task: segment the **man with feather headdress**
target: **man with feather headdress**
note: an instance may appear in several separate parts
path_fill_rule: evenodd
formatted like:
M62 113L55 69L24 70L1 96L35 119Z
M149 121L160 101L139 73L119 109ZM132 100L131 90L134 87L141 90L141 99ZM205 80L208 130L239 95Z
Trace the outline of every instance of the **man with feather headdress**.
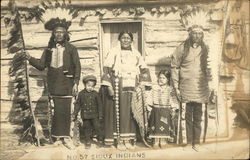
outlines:
M69 43L68 29L72 22L59 14L55 14L58 9L61 10L58 8L53 10L53 14L51 15L48 10L43 17L46 17L45 22L45 29L52 31L52 34L49 41L48 46L44 51L40 59L36 59L32 57L26 52L25 56L29 61L30 64L39 70L43 70L48 67L47 77L47 81L49 93L53 100L54 104L54 114L52 120L51 136L55 139L55 144L63 143L66 147L70 148L74 147L70 137L71 111L71 105L72 97L76 95L80 77L80 71L81 69L79 57L76 47ZM65 14L66 10L61 9ZM59 17L50 17L52 16L58 16Z
M186 138L186 143L191 145L193 149L198 150L198 148L200 141L201 134L203 130L202 125L202 120L204 116L207 102L208 104L209 96L209 87L208 83L210 79L210 71L208 65L208 47L203 41L205 25L207 15L202 12L196 12L182 17L182 21L185 26L188 30L190 36L181 45L177 47L171 58L171 70L173 85L175 89L178 99L182 102L182 115L181 117L184 121L180 124L184 127L182 134L182 142ZM206 123L207 121L203 121ZM201 16L204 15L204 17Z

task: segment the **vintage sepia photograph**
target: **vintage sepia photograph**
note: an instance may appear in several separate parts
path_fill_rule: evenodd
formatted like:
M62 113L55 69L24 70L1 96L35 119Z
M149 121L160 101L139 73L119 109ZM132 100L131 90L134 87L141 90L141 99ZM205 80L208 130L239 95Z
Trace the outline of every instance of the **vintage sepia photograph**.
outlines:
M250 137L250 86L249 9L250 5L249 0L31 0L1 0L1 49L0 60L1 64L0 125L0 160L133 160L232 159L249 159Z

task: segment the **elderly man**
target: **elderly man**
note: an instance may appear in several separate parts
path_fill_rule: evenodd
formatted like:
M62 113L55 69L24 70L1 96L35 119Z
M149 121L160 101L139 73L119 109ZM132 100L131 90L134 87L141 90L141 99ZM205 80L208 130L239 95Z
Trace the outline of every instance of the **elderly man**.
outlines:
M210 74L208 68L208 60L207 62L208 54L208 47L204 44L203 39L204 35L202 26L194 25L189 30L189 35L188 39L178 46L171 58L171 67L172 79L175 90L178 98L182 104L182 118L186 120L186 123L181 123L182 127L186 126L186 128L182 136L182 141L186 137L187 144L191 144L193 149L198 150L197 144L199 144L202 130L201 124L202 120L203 113L209 98L209 89L208 82L210 78Z
M25 56L29 61L30 64L39 70L43 70L48 67L47 77L47 81L49 93L53 100L54 104L54 113L52 121L52 135L55 139L55 144L63 143L66 147L70 148L74 147L70 137L71 110L71 105L72 97L77 94L77 87L79 83L80 75L80 62L77 50L74 46L69 43L69 36L67 30L71 23L67 21L57 18L53 18L45 24L45 29L52 31L52 35L48 44L48 46L43 53L40 59L36 59L32 57L26 52Z

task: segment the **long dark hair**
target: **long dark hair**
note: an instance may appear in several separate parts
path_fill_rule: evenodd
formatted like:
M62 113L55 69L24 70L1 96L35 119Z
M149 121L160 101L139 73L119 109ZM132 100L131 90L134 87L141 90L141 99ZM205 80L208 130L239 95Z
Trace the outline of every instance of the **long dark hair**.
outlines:
M171 74L169 70L162 70L159 72L157 77L159 78L161 74L165 76L166 77L168 81L167 84L170 85L170 82Z

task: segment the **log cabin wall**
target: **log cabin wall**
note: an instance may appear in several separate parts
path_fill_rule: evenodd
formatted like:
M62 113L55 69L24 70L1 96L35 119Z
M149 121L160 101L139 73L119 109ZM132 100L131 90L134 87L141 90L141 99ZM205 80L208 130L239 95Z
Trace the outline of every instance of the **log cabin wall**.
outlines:
M163 3L154 4L143 2L136 4L123 3L119 4L115 3L110 3L103 5L97 6L89 2L84 5L84 1L73 1L74 6L79 9L79 16L73 20L71 27L69 29L71 41L82 39L89 39L72 43L78 50L82 68L81 79L84 75L93 74L97 77L98 82L96 87L97 91L100 85L101 67L100 52L101 54L100 43L100 20L125 19L143 19L143 33L144 53L146 62L149 66L154 83L156 82L156 76L160 69L168 68L170 63L169 58L178 45L187 38L188 34L186 30L181 26L180 19L180 13L183 8L190 9L194 7L201 7L210 8L213 13L212 20L214 21L215 33L217 36L216 42L219 47L216 53L222 54L222 46L224 41L223 28L219 26L223 25L223 7L225 7L226 1L213 1L207 2L191 0L184 3L178 3L175 1L171 1ZM248 96L249 92L244 86L249 88L248 84L249 76L249 71L240 68L235 65L224 60L218 55L215 59L219 60L218 64L221 66L219 70L221 77L218 76L218 92L222 93L220 97L218 106L220 114L220 120L221 124L220 135L227 138L230 134L229 129L233 120L228 121L232 114L229 109L233 102L232 97L236 87L238 93L244 93ZM2 17L1 20L1 130L12 134L14 130L21 127L14 122L19 122L18 116L20 112L15 110L15 106L13 106L13 94L14 86L13 82L8 75L8 71L12 55L7 54L6 41L6 33ZM35 113L46 131L47 125L47 109L48 103L46 85L46 71L41 72L30 66L30 92ZM39 58L46 47L51 33L45 30L43 24L34 20L26 22L23 18L22 23L22 27L27 51L34 57ZM29 7L21 6L20 13L28 16ZM1 16L4 16L7 10L3 7ZM233 66L234 70L227 71L228 65ZM215 37L204 37L213 45L211 38ZM81 83L78 89L84 89ZM246 20L246 23L249 27L249 21ZM25 5L19 1L20 5Z

